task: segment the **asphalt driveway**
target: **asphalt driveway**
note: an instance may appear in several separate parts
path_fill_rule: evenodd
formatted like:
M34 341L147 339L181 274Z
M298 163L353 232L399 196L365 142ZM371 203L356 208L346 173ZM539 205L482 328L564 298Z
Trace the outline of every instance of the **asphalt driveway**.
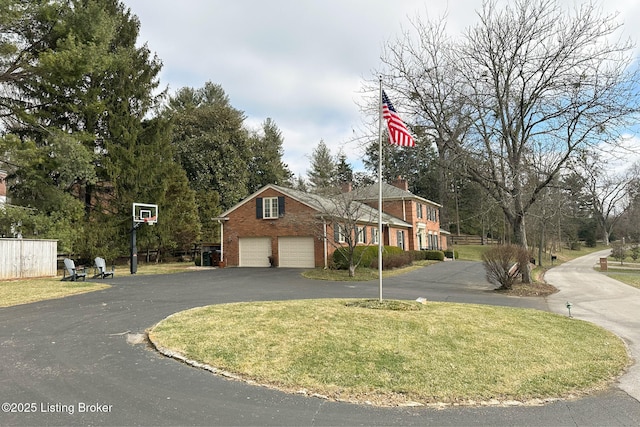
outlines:
M380 408L340 403L284 393L222 378L159 355L139 339L145 330L168 315L192 307L228 302L341 297L378 298L378 282L355 283L310 281L300 277L300 270L288 269L233 269L208 270L161 276L130 276L123 271L107 282L113 285L110 289L61 299L0 309L0 402L4 402L0 416L1 425L367 425L640 425L640 403L618 387L580 399L553 402L543 406L517 407L458 407L441 410L430 408ZM408 299L424 297L430 300L515 306L549 310L548 302L539 298L519 298L496 295L484 278L484 272L480 263L456 261L438 264L384 281L384 298Z

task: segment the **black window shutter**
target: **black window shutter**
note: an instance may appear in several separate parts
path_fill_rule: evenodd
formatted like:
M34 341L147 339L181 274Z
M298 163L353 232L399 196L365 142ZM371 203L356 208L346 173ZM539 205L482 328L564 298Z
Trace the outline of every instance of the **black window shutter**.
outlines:
M363 243L367 243L367 228L365 227L363 227L362 232L363 239Z
M334 223L334 242L339 242L339 229L340 225L336 223Z
M283 217L285 213L285 197L283 196L279 196L278 199L278 207L279 217Z
M263 199L261 198L256 198L256 218L258 219L262 219L263 217Z

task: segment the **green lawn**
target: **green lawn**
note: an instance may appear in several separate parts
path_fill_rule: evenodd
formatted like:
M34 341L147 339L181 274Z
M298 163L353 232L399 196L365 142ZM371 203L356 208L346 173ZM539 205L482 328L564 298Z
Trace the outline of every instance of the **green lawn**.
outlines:
M636 272L634 273L606 273L606 275L612 278L621 282L640 289L640 272Z
M378 270L368 268L360 267L356 269L354 277L349 277L348 270L338 270L318 268L311 270L304 271L302 274L305 278L317 280L338 281L366 281L378 279ZM383 278L391 277L399 275L439 262L440 261L421 260L419 261L414 261L412 265L391 270L383 270Z
M104 289L110 286L105 282L98 283L88 282L63 282L58 278L40 278L36 279L27 279L4 281L0 281L0 307L5 307L45 300L59 298L71 295Z
M60 276L53 278L24 279L0 281L0 307L4 307L35 302L45 300L59 298L76 294L104 289L109 287L109 279L99 279L75 282L61 281L63 271L59 271ZM193 263L169 263L165 264L140 264L137 273L142 275L149 274L166 274L187 271L192 267ZM129 266L116 266L115 275L130 275ZM93 269L87 269L88 277L92 276Z
M599 245L593 248L582 246L577 250L573 250L565 248L558 252L553 253L557 258L553 265L558 265L564 262L569 261L582 256L605 249L607 249L607 247L603 245ZM490 245L455 245L454 250L458 252L458 258L462 260L478 261L482 261L482 254L492 246ZM546 252L544 262L548 268L551 262L548 254ZM537 249L532 249L533 253L537 259Z
M530 400L579 394L604 387L621 372L628 362L625 346L616 336L590 323L540 311L465 304L407 302L399 305L406 310L375 309L352 306L355 300L306 300L300 301L225 304L193 309L170 316L149 330L149 337L158 347L177 352L184 357L239 375L243 378L291 392L304 390L338 400L384 405L449 403L470 403L495 400Z

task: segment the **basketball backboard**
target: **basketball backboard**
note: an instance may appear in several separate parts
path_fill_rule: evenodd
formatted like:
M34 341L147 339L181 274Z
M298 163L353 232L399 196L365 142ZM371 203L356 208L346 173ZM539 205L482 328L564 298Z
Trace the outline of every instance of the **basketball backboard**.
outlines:
M146 223L152 225L157 223L158 217L158 206L155 204L133 203L133 223Z

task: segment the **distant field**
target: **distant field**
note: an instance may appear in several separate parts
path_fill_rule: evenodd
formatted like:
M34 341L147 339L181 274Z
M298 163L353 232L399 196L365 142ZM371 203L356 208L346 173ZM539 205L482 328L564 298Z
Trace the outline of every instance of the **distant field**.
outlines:
M481 261L482 259L482 254L493 246L489 245L454 245L454 250L458 252L458 256L460 260ZM553 265L556 265L595 252L608 248L605 246L600 246L600 245L594 248L582 247L578 250L573 250L565 248L560 251L553 253L557 258ZM550 259L545 259L545 264L550 264ZM532 250L536 257L537 255L537 250ZM545 258L550 255L546 252Z

